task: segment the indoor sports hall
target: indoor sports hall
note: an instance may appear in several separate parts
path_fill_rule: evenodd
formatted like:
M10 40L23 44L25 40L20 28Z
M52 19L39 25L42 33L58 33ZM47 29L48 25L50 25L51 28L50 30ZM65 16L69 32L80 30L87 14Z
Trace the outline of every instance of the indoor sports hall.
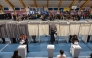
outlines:
M0 58L92 58L92 0L0 0Z

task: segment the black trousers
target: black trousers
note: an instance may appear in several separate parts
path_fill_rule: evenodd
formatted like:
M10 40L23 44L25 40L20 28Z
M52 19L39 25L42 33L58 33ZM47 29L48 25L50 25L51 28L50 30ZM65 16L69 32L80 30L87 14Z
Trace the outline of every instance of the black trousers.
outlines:
M2 40L3 42L1 43L5 43L5 38L2 38Z
M13 42L13 43L17 43L16 38L12 38Z
M51 38L50 41L52 45L55 41L55 38Z
M87 42L89 42L90 38L91 35L88 35Z
M71 41L72 35L70 35L69 40L70 43Z
M33 35L32 38L34 42L35 44L36 42L36 35Z

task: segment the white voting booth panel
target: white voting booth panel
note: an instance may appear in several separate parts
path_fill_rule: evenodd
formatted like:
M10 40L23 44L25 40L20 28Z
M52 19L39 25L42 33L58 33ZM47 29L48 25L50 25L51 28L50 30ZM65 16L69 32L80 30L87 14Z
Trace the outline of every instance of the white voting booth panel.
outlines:
M70 21L70 35L78 35L79 33L80 27L80 23L77 21Z
M56 28L57 36L57 40L59 41L60 34L58 33L60 33L59 30L59 24L55 24Z
M92 23L90 27L89 35L92 35Z
M48 57L52 57L53 58L54 50L55 49L54 45L47 45L48 53Z
M32 40L31 36L34 35L38 36L38 34L39 30L38 32L39 25L37 24L30 24L29 22L28 27L29 37L31 38L30 41Z
M39 43L41 40L40 36L44 36L42 35L46 36L47 35L48 37L49 33L49 24L39 24Z
M30 37L32 35L38 35L38 27L40 27L36 24L32 25L34 24L28 24L28 29Z
M59 24L55 24L57 32L57 35L60 36L60 35L59 32L60 34L59 28Z
M86 44L88 36L89 35L83 35L82 38L82 39Z
M43 34L48 35L49 35L49 25L47 24L42 24L44 25L40 24L39 27L39 35L45 35Z
M86 43L87 42L87 38L90 30L90 24L81 24L80 30L80 34L83 35L82 38L82 40Z
M81 47L78 45L72 45L72 47L71 51L72 49L71 53L73 57L78 57L81 50Z
M90 39L92 42L92 21L90 22L91 24L89 34L90 36L91 34Z
M71 23L66 22L62 22L62 24L60 24L59 28L59 32L60 36L65 36L66 41L68 44L69 38L69 24Z
M89 33L90 28L90 24L81 24L80 29L80 30L79 34L82 35L88 35Z
M19 53L22 58L26 58L27 52L26 45L19 45L18 50Z
M69 36L69 25L60 25L60 30L59 28L60 32L60 36Z
M89 34L90 28L90 24L87 22L82 23L84 24L81 23L79 35L82 35L82 40L86 43L87 42L87 38Z

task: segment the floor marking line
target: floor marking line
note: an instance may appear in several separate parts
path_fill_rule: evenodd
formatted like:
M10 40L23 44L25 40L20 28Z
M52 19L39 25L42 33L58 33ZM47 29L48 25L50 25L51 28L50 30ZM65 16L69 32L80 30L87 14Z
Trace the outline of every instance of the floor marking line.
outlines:
M0 51L0 52L4 49L9 45L9 43L3 47Z

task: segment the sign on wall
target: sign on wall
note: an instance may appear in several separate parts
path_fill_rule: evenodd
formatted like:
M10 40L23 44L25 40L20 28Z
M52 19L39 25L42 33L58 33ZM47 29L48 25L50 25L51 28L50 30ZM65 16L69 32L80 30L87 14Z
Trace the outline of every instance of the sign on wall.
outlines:
M65 11L70 11L70 8L69 7L65 7L64 10Z
M76 6L72 6L72 9L76 9L78 7Z

